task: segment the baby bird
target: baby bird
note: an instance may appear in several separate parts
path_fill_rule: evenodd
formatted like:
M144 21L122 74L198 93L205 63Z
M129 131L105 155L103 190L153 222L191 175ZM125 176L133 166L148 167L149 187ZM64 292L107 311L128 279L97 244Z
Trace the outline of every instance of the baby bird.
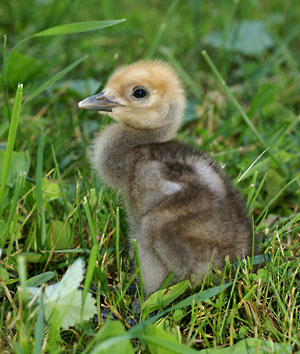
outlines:
M182 85L176 74L168 64L158 61L140 61L130 65L119 68L110 77L104 90L100 93L85 99L78 104L80 108L97 111L114 119L116 123L105 128L96 139L93 148L92 162L101 180L124 196L129 220L130 237L137 240L139 252L144 290L149 295L159 289L169 272L174 272L179 280L192 275L199 280L203 279L211 260L214 267L223 267L227 255L233 260L250 255L252 247L252 230L245 205L220 167L204 153L173 139L180 125L185 105L185 97Z

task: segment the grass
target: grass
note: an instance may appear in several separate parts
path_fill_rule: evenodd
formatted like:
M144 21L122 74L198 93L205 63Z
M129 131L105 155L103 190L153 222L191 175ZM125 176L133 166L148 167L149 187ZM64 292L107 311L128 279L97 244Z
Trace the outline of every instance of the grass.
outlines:
M230 353L234 344L237 352L295 353L300 350L299 258L300 254L300 176L299 61L300 49L298 41L300 5L294 1L234 2L225 0L216 5L191 0L147 3L103 0L96 6L93 1L41 1L28 0L21 2L2 2L0 6L1 30L3 36L0 99L1 114L0 137L0 242L2 253L0 263L0 351L4 353L193 353L201 350L205 353ZM101 184L89 166L88 157L89 144L99 129L110 123L108 118L100 118L92 112L78 111L77 102L101 89L114 68L144 57L165 59L175 67L184 82L187 91L188 105L178 139L207 151L223 166L247 202L255 232L261 235L260 252L264 259L253 257L208 274L199 291L183 281L166 292L162 289L150 299L144 300L143 292L134 286L139 270L133 271L132 263L139 250L128 246L126 216L121 198ZM68 330L60 328L59 316L45 317L47 296L36 306L26 294L26 286L43 286L60 281L69 266L81 257L87 262L87 269L82 292L85 304L91 289L95 294L97 315L88 322L78 323ZM228 41L235 24L241 24L246 20L257 20L242 42L234 32L232 41ZM261 37L270 35L272 45L260 51L256 45ZM127 22L94 22L123 19ZM137 298L140 302L141 313L136 309ZM217 31L222 30L219 43ZM221 287L215 287L216 278Z

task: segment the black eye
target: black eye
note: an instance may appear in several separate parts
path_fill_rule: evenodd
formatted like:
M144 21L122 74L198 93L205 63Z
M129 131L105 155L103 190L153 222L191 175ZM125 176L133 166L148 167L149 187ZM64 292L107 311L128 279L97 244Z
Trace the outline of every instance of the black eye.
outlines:
M144 98L148 95L148 91L145 88L141 87L137 87L133 89L133 93L132 94L135 98L140 99L140 98Z

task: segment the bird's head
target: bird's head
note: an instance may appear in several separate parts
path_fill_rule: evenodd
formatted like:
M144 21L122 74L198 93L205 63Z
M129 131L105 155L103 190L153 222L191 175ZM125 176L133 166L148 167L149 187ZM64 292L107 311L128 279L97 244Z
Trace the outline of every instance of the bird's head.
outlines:
M174 135L180 125L185 105L185 100L183 88L179 79L175 72L168 64L158 61L141 61L122 67L115 71L109 79L103 91L100 93L85 99L79 103L79 107L85 109L98 111L113 118L125 128L131 128L139 130L168 130L169 135Z

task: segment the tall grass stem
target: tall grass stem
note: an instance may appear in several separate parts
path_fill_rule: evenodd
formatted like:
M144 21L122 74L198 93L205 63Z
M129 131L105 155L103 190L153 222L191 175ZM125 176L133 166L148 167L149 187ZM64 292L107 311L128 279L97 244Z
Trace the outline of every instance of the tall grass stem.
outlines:
M0 217L2 213L2 205L5 188L8 174L10 167L11 160L15 142L18 124L21 109L21 105L23 92L23 85L19 83L16 93L10 124L7 144L5 156L2 176L1 180L0 193Z
M35 193L37 206L38 219L39 229L39 233L38 242L40 247L44 247L46 240L46 225L44 205L43 194L43 164L44 142L44 128L42 128L39 140L38 149L37 163L36 168L36 189Z

